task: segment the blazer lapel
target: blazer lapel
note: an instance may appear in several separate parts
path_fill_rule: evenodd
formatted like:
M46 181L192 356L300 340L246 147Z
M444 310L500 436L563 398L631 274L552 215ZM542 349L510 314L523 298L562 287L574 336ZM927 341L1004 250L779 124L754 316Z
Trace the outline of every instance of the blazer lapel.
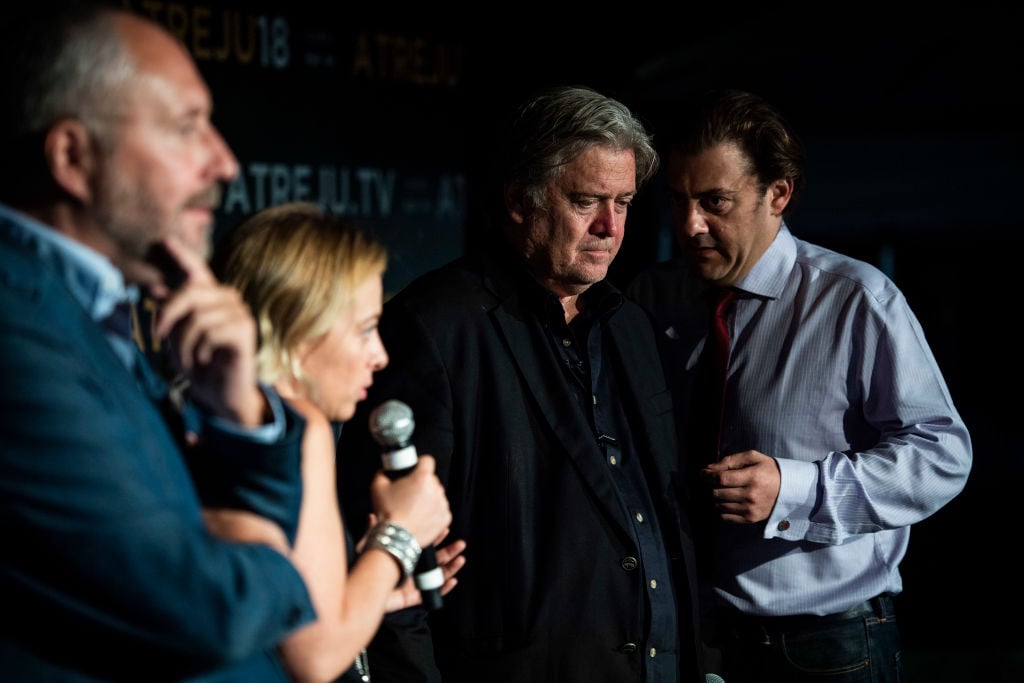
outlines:
M555 358L534 315L525 310L517 293L510 293L492 313L493 318L507 341L509 349L530 350L522 353L509 353L522 374L525 386L524 391L537 403L537 412L547 422L583 479L593 491L597 499L604 503L610 512L608 516L628 538L628 531L622 518L621 509L606 468L602 466L603 455L587 421L574 406L564 387L564 372Z
M637 323L623 315L614 316L609 324L608 356L619 366L619 385L626 403L627 413L635 425L632 430L638 451L647 450L650 454L660 480L658 490L664 490L670 479L677 455L670 435L661 436L663 429L655 422L654 416L672 412L671 394L665 386L663 391L652 393L651 377L659 378L663 376L660 365L652 364L653 355L646 353L637 353L635 349L645 344L650 344L650 340L637 339Z

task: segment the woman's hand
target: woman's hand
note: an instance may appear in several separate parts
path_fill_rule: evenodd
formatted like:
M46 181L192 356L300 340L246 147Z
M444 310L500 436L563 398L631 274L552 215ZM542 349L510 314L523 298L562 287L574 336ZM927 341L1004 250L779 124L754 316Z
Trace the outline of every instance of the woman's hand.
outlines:
M446 595L457 585L458 579L454 577L466 563L466 557L462 554L466 547L466 541L459 539L443 547L436 547L435 553L438 566L442 569L444 580L440 590L442 596ZM414 579L410 577L399 587L392 592L386 603L386 611L391 612L421 604L422 600L421 593L414 583ZM447 528L435 541L435 546L443 540L448 532Z

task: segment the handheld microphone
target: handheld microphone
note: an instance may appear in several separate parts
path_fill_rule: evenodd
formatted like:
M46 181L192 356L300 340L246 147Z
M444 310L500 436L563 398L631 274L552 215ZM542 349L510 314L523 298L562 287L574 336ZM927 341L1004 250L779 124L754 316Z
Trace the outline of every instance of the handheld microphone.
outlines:
M411 408L406 404L397 400L388 400L376 407L369 416L369 426L372 437L383 448L382 463L386 475L393 480L408 474L418 463L418 455L415 447L409 440L414 430L415 424ZM438 610L442 605L441 588L444 582L443 570L437 566L434 546L422 547L422 552L415 569L414 580L415 584L420 590L424 607L430 610Z

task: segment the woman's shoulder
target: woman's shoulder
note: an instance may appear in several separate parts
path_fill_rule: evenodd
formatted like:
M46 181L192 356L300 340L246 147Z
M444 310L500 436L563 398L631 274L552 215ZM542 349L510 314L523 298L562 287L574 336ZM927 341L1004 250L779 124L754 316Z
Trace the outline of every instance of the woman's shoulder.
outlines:
M305 419L306 423L304 438L304 450L312 448L323 449L329 449L333 457L334 443L334 434L331 424L325 415L316 404L306 398L294 396L282 396L283 400L287 401L291 407Z

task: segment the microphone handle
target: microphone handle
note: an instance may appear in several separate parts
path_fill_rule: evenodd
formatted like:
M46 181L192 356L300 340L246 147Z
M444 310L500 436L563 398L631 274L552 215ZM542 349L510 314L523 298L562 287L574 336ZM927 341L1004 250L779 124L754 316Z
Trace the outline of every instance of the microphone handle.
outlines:
M443 604L441 591L444 581L443 570L437 566L435 549L433 545L422 547L421 554L416 566L414 574L414 583L420 591L423 606L428 610L432 611L440 609ZM415 468L416 460L411 466L407 466L400 469L389 469L388 465L394 460L386 453L383 459L385 475L391 480L395 480L408 474ZM408 462L410 445L402 449L404 457L403 462Z

